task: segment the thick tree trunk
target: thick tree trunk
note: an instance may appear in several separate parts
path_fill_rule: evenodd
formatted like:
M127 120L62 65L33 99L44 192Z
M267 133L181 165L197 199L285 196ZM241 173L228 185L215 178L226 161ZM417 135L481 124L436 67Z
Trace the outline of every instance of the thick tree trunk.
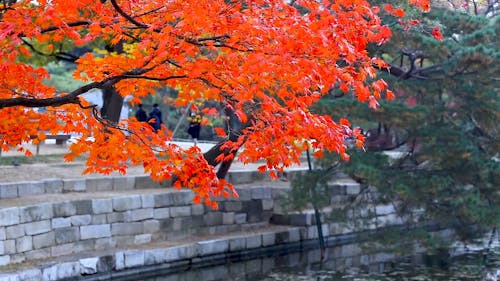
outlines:
M103 87L102 89L103 105L100 112L102 117L112 122L116 123L119 121L122 107L124 101L123 97L116 91L116 89L111 85Z
M226 142L231 141L236 141L240 135L241 131L249 125L247 124L243 124L232 110L226 109L225 112L229 118L228 127L228 138L220 142L213 147L208 151L204 153L204 157L210 165L215 166L219 164L215 159L220 155L228 156L233 154L233 160L237 152L237 150L230 151L226 149L222 149L222 147ZM228 161L223 161L220 165L217 173L217 177L221 179L225 178L233 161L232 159Z

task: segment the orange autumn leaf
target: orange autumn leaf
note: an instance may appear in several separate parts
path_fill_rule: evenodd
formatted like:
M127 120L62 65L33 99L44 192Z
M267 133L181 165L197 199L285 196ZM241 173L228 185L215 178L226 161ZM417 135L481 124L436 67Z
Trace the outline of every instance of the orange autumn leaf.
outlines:
M224 131L225 130L219 127L217 127L214 129L217 135L222 137L226 137L226 132Z
M440 41L442 41L444 38L439 28L438 27L434 27L432 31L432 36L436 39Z

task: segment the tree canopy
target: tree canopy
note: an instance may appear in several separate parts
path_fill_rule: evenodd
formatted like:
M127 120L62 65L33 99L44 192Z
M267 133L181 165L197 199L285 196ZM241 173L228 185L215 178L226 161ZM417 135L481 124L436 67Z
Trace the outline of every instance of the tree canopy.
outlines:
M221 153L215 161L207 161L196 146L186 151L171 143L171 131L164 127L157 135L148 125L132 119L116 121L103 115L79 96L92 89L113 87L121 97L132 96L131 102L136 103L159 88L167 86L180 91L175 103L182 107L198 99L219 102L245 125L227 132L219 131L224 151L233 152L244 144L238 159L244 162L266 161L260 170L281 169L298 161L306 140L310 140L313 148L335 152L347 159L345 137L357 137L359 132L346 129L347 122L334 121L327 115L318 115L309 111L309 107L334 88L352 92L355 99L375 107L381 97L393 98L385 82L376 78L376 68L386 68L385 62L367 53L368 44L382 44L391 36L390 28L382 24L379 15L382 8L363 0L314 1L310 0L282 1L205 1L81 0L77 1L43 0L33 1L12 0L0 2L0 140L3 150L20 149L23 142L40 142L48 134L63 132L81 135L79 141L72 145L66 159L71 160L77 155L88 154L86 173L119 171L125 173L128 165L142 165L155 181L175 178L175 186L191 188L195 193L195 200L216 206L211 196L230 196L234 191L228 183L217 177L213 166L218 162L231 160L235 153ZM52 60L73 61L76 65L73 77L86 83L68 92L58 92L44 82L50 77L44 65ZM427 11L430 2L422 0L408 1ZM404 14L403 10L385 6L395 17ZM38 107L46 107L46 111L37 111Z
M339 165L338 156L326 157L317 164L323 171L316 171L318 185L324 184L333 174L324 175L329 167L341 169L366 187L375 186L382 202L393 203L400 216L410 218L406 223L413 227L419 222L433 221L445 227L454 229L464 239L483 233L472 226L495 231L500 222L500 194L498 190L500 170L498 138L499 134L499 93L498 81L500 52L498 40L500 16L491 15L493 8L486 4L468 12L466 8L435 7L431 12L422 14L418 11L411 11L413 19L408 19L407 24L397 25L393 17L382 16L384 23L394 26L392 37L383 45L370 48L370 54L382 57L395 66L390 69L398 75L381 74L394 91L396 99L389 102L382 101L378 110L368 110L344 96L326 96L312 108L315 113L330 114L333 119L343 116L340 110L347 110L349 120L366 131L365 152L355 148L349 152L352 159ZM428 35L433 33L435 27L439 27L442 40L436 40ZM303 186L310 186L314 175L299 183ZM421 210L418 220L411 221L414 210ZM360 208L366 208L366 202L361 200ZM403 229L404 236L408 237L408 229ZM348 211L352 211L353 205L348 205Z

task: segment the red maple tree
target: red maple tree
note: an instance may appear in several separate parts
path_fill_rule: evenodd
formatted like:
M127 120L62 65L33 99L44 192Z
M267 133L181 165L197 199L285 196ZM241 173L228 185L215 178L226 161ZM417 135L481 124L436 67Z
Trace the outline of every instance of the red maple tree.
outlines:
M232 160L235 151L241 148L238 159L244 162L267 161L261 170L280 170L298 161L307 140L314 149L334 151L346 158L344 141L348 134L344 126L325 116L313 115L307 108L335 87L345 92L352 91L357 99L374 107L383 94L393 97L385 82L376 79L375 68L386 66L382 60L370 57L366 49L369 43L380 44L390 37L390 29L382 24L378 14L380 9L363 0L316 1L312 0L276 1L271 0L237 1L212 0L208 1L176 0L169 1L143 0L89 0L67 1L54 0L20 1L11 0L0 2L0 142L3 150L20 149L23 142L40 142L49 133L75 133L82 136L78 142L71 145L67 160L82 154L88 155L86 172L108 173L114 171L125 173L128 165L142 165L152 178L160 181L175 177L175 187L187 187L195 192L195 201L204 202L215 207L214 196L228 196L235 193L231 185L218 177L214 167L217 162ZM197 99L218 101L244 125L230 132L219 132L226 139L218 147L218 157L211 159L203 156L197 147L185 150L171 143L171 133L166 127L157 134L147 125L132 119L115 121L103 118L93 105L84 100L81 95L92 89L113 88L121 96L132 96L132 104L166 86L180 90L176 105L184 106ZM57 57L66 55L60 46L71 44L76 47L102 46L98 52L89 52L75 59L76 69L72 76L88 83L71 92L59 93L43 81L50 76L45 69L26 63L34 53ZM429 2L409 0L427 10ZM47 111L37 112L36 107L45 107ZM405 14L397 10L399 17Z

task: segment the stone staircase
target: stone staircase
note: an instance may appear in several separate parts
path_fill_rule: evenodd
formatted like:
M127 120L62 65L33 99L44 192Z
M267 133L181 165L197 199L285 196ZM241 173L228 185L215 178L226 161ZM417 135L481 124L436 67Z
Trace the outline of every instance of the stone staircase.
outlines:
M65 179L49 179L30 182L0 183L0 281L8 281L78 279L97 280L118 275L125 270L157 265L174 266L204 262L282 245L304 242L318 237L311 213L283 214L277 200L289 190L289 182L278 181L271 183L263 180L268 176L252 171L231 171L227 179L234 184L240 198L220 199L218 211L192 203L193 194L188 190L177 190L152 181L148 176L130 176ZM337 191L331 199L332 203L344 200L360 191L359 184L347 179L334 183ZM335 224L323 224L325 236L345 234L350 231ZM384 209L386 215L394 212ZM287 174L293 176L293 170Z

